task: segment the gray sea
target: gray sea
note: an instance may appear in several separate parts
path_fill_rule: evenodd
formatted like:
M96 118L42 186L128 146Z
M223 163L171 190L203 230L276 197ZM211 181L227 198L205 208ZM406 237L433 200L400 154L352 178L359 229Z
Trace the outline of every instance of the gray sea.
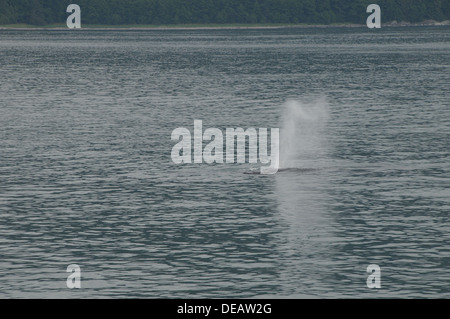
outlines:
M0 31L0 298L436 298L450 298L450 27L343 28L308 28L209 30L134 30ZM193 132L194 120L203 120L203 128L281 128L281 162L289 157L288 169L273 175L243 174L261 167L259 163L174 164L171 157L173 130L183 127ZM77 263L81 270L81 288L67 288L68 266ZM368 288L368 265L379 265L381 288Z

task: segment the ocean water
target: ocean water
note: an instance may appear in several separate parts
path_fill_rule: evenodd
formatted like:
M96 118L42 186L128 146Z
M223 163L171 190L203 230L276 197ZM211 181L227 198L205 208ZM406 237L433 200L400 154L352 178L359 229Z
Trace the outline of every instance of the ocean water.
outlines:
M359 28L227 30L136 30L0 31L0 298L347 298L450 298L450 27L399 27L374 30ZM281 164L288 169L273 175L243 174L261 164L173 164L171 132L181 126L192 131L196 118L207 128L280 128ZM81 289L69 289L66 285L70 263L81 267ZM381 289L367 288L368 265L377 264L381 269Z

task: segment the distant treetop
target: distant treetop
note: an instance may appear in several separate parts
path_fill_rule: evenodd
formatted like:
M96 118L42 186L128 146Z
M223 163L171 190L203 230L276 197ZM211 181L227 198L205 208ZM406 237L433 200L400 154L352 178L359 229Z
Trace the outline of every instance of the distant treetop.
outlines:
M77 4L81 7L83 24L111 25L160 25L183 24L295 24L299 23L314 24L349 23L365 24L367 16L366 7L373 2L381 6L382 14L382 21L399 21L418 22L431 19L441 21L450 19L450 0L67 0L0 0L0 25L9 24L28 24L35 25L64 24L67 17L66 9L69 4Z

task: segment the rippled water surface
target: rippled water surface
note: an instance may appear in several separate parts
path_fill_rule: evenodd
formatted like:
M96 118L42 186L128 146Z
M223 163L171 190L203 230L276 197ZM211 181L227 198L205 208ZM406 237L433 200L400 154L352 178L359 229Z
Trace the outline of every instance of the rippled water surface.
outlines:
M365 29L361 28L246 30L97 31L0 31L0 297L9 298L212 297L334 297L450 297L450 28L444 27ZM204 128L282 128L297 151L292 155L297 167L269 176L246 174L256 164L173 164L171 132L179 126L193 131L194 119L202 120ZM75 263L81 267L82 289L67 289L67 265ZM378 264L381 268L381 290L367 289L367 265ZM286 111L288 103L295 106L295 118ZM320 120L309 121L308 109Z

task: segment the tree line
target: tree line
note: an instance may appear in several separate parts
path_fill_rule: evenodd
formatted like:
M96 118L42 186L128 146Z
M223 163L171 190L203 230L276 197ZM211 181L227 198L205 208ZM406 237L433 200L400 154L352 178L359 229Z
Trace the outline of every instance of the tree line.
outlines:
M441 21L450 19L450 0L0 0L0 24L26 24L37 25L64 24L67 18L66 8L70 3L78 4L81 8L82 24L121 25L137 25L206 24L295 24L299 23L316 24L347 23L364 24L368 15L365 10L369 4L374 3L380 5L382 12L382 21L399 21L418 22L429 19Z

